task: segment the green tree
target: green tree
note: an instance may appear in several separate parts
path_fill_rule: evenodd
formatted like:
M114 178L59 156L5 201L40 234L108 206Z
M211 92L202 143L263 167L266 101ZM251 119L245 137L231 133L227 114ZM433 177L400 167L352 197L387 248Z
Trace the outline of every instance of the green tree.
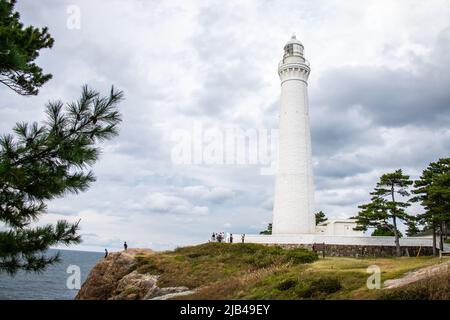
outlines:
M323 211L318 211L320 212L315 213L315 221L316 225L317 225L324 222L328 220L328 219Z
M373 196L370 203L359 206L361 210L355 218L357 221L357 226L354 230L360 230L367 231L368 228L385 228L390 229L393 233L395 238L396 252L397 256L401 256L400 242L399 244L400 233L398 229L398 219L407 222L411 220L411 216L407 214L405 210L411 204L405 201L401 201L395 196L399 195L402 197L409 196L408 188L413 183L407 175L403 175L402 170L400 169L392 173L383 174L380 179L371 195Z
M432 203L433 209L435 212L435 217L438 223L440 240L440 251L444 250L443 244L444 242L443 240L444 234L447 235L447 227L450 220L450 170L436 177L433 182L429 189L429 201Z
M55 224L37 227L32 225L46 210L46 201L63 196L68 193L76 193L86 190L95 179L94 175L89 169L99 157L99 142L109 139L117 134L117 127L121 120L117 105L123 96L122 92L111 89L109 95L103 96L84 85L80 100L64 105L61 101L51 102L46 106L47 120L41 124L16 123L13 134L4 135L0 139L0 220L6 227L0 234L0 270L13 274L19 270L38 271L59 260L59 255L47 257L44 252L51 246L62 244L68 245L80 242L80 237L77 233L79 227L78 223L69 223L65 221L59 221Z
M406 223L407 228L406 233L407 236L409 237L414 236L420 233L420 230L417 223L417 219L413 218L411 220Z
M0 82L21 95L37 95L39 88L53 76L50 74L44 74L42 69L34 63L35 59L39 56L39 51L44 48L51 48L54 41L49 33L47 28L36 28L32 26L26 27L19 21L20 17L19 13L14 11L15 0L0 0Z
M393 231L393 225L391 224L388 226L384 225L380 225L375 228L371 235L372 236L395 236L394 232ZM402 236L399 230L399 234L400 238Z
M414 181L414 187L412 192L415 196L410 201L420 203L424 209L424 213L418 215L417 218L427 229L431 229L433 233L433 250L436 255L436 237L439 232L440 236L440 248L443 249L443 243L442 234L446 233L447 227L450 221L450 158L442 158L435 162L430 163L426 169L422 173L418 180Z
M266 230L260 232L261 235L271 235L272 233L272 223L269 223L266 229Z

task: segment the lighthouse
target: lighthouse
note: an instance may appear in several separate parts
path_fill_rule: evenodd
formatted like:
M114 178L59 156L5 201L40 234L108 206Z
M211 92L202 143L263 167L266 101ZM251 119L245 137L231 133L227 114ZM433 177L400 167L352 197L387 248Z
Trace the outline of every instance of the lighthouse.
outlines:
M278 72L281 82L281 97L279 115L278 150L272 228L272 234L248 234L244 235L246 243L254 243L299 246L322 244L326 247L327 255L343 256L362 255L373 255L384 254L391 255L395 253L395 237L377 237L367 236L361 231L354 230L358 223L354 218L344 219L330 219L316 226L315 217L312 210L314 198L313 183L312 157L307 88L310 71L309 63L304 56L304 47L294 34L284 47L283 57L278 66ZM400 239L401 246L408 248L415 248L419 251L426 247L429 253L433 245L432 239L416 237Z
M304 58L304 47L294 34L284 47L284 54L278 68L278 72L281 82L281 98L279 118L278 156L275 189L272 234L277 235L288 234L315 234L315 219L312 209L314 199L311 141L310 131L307 83L310 72L309 62Z

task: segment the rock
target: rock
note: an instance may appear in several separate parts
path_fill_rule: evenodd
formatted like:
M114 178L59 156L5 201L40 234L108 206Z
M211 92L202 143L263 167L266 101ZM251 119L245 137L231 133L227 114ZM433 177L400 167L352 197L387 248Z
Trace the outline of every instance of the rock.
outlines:
M187 295L195 293L195 290L187 290L189 291L185 291L179 292L166 294L161 296L159 296L149 299L150 300L167 300L175 297Z
M426 267L420 269L412 272L409 272L400 278L388 280L384 281L384 289L389 289L401 287L421 280L441 274L448 272L450 264L450 262L445 262L443 263Z
M87 279L83 284L75 299L80 300L104 300L113 298L116 294L115 293L121 279L125 277L136 263L135 256L142 253L152 253L153 251L149 249L129 249L125 252L110 253L107 257L100 260L94 267L89 274ZM135 293L138 297L139 295L135 292L131 292L131 288L128 297L129 299L133 298ZM126 281L121 285L126 287ZM135 283L134 285L140 288L140 286ZM132 280L127 279L131 284ZM143 279L147 281L149 279Z
M157 287L156 289L148 291L149 292L145 295L144 299L148 300L152 300L157 298L158 297L167 295L172 294L177 294L189 291L189 288L185 287L171 287L159 288Z
M156 293L160 291L156 284L158 277L157 275L153 275L141 274L136 271L133 271L119 280L118 284L113 297L108 299L115 300L135 300L142 299L149 294Z

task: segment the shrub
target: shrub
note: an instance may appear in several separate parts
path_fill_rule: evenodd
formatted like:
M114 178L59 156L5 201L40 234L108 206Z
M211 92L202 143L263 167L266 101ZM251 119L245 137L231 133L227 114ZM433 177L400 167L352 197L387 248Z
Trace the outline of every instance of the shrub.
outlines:
M282 282L278 284L277 289L281 291L285 291L290 289L290 288L294 287L298 284L298 280L294 279L287 279L289 280L282 281Z
M295 264L311 263L317 260L318 256L316 252L310 251L306 249L300 248L296 248L298 249L290 249L286 255L286 260L291 262Z
M191 252L193 253L188 253L186 256L190 258L196 258L206 256L208 255L208 253L202 252ZM179 261L181 261L180 258L185 256L176 256L175 259Z
M247 257L244 261L249 264L257 268L264 268L274 264L275 260L273 256L262 253L258 253L258 254Z
M149 258L143 259L145 258L139 258L141 259L137 259L137 264L134 265L130 271L132 271L136 270L138 273L143 274L151 274L158 275L162 273L163 271L158 265L157 261L155 259Z
M241 244L243 243L238 243L234 245L233 245L228 248L231 252L239 254L254 254L261 251L265 249L265 247L257 244L247 243Z
M334 277L322 277L312 281L302 293L303 298L323 298L327 295L339 291L342 287L342 286L338 278Z

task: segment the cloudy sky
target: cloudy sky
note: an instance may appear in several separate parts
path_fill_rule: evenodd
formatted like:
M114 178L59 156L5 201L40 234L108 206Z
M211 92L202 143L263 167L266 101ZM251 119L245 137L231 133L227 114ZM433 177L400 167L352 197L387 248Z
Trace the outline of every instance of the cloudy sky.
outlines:
M84 241L77 249L98 250L119 248L125 239L131 247L149 247L160 250L207 240L211 232L257 233L271 220L274 175L261 175L261 164L175 164L171 156L174 146L173 134L178 130L193 134L195 126L224 132L227 127L270 130L277 128L280 87L277 70L283 47L294 31L304 44L306 56L312 67L309 90L315 184L316 210L323 210L329 217L350 217L358 212L357 206L369 199L369 193L380 174L400 168L415 179L428 163L450 154L450 0L352 1L323 0L317 1L144 1L18 0L17 8L26 24L48 27L55 40L54 49L42 51L37 63L54 76L35 97L21 97L4 87L0 87L0 133L9 132L16 122L42 120L45 103L50 100L72 101L78 97L83 83L103 92L113 85L124 91L126 99L120 106L123 117L120 136L104 145L101 159L93 168L98 179L86 193L50 202L49 213L42 217L41 223L53 222L62 218L72 221L80 219Z

